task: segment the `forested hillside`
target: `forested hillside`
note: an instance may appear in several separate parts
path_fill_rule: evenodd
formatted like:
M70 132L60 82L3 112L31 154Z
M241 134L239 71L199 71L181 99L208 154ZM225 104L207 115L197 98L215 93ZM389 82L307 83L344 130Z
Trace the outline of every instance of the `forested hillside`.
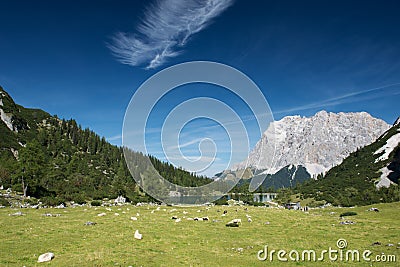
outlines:
M39 198L54 204L68 201L83 202L93 199L113 198L122 195L135 202L153 200L143 193L137 185L126 167L122 148L112 145L89 129L84 129L73 119L67 120L52 116L41 110L25 108L15 104L11 97L0 87L0 107L1 111L0 132L0 184L5 188L11 187L15 191L25 192L27 196ZM150 158L155 167L166 179L177 184L185 186L195 186L205 184L212 180L200 177L166 163L160 161L154 157ZM147 160L142 153L133 152L136 164L140 165Z
M337 205L347 206L360 205L366 205L374 203L400 201L399 176L400 178L400 142L395 142L389 146L387 144L388 140L398 139L393 137L400 134L400 123L397 122L375 142L358 150L342 161L342 163L328 171L325 176L319 176L317 180L310 180L296 187L292 193L300 193L303 198L313 197L317 200L322 200ZM382 179L387 179L387 186L379 186ZM387 173L381 171L388 167ZM388 158L381 156L386 153ZM387 152L381 148L386 148Z

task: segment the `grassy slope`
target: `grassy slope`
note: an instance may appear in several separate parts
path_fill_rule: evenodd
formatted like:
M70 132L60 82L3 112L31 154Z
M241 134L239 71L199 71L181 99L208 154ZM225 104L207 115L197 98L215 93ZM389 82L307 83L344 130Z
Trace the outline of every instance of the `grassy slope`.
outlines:
M34 266L45 265L36 263L38 255L50 251L55 253L55 259L47 266L235 266L321 266L321 263L265 262L258 261L256 255L267 243L271 249L300 250L309 249L322 250L331 247L335 249L337 240L342 237L348 241L349 249L370 249L375 255L381 253L397 255L397 265L400 260L400 249L395 249L400 240L399 225L399 203L373 205L381 209L379 213L365 211L370 207L360 207L352 209L342 208L335 208L312 210L309 214L298 211L250 207L245 211L243 207L212 207L208 210L203 207L179 208L174 212L169 212L175 207L163 207L158 211L151 213L154 207L137 207L131 206L113 207L111 212L102 207L93 208L43 209L38 210L26 209L21 210L27 216L15 217L7 215L16 211L8 208L0 210L0 266ZM196 222L183 219L179 224L170 219L173 214L182 217L210 216L210 220L217 219L223 221L214 223L210 221ZM354 225L339 225L339 214L347 210L355 211L359 214L345 219L358 222ZM237 228L226 228L225 223L232 218L241 218L243 222L242 226ZM345 264L326 260L322 266L341 266ZM137 228L143 235L143 240L134 240L133 235ZM61 213L60 217L42 217L42 213ZM370 266L366 262L346 264L348 266ZM86 221L98 222L96 226L83 226ZM221 212L216 211L225 209L229 211L226 217L221 217ZM141 214L137 222L129 219L137 213ZM253 223L246 222L246 214L252 215ZM382 246L370 246L375 241L381 242ZM371 266L396 266L396 264L380 264ZM102 212L108 213L103 218L96 215ZM395 247L387 247L387 243L394 243ZM238 252L236 248L244 248L243 252ZM117 211L121 216L114 216ZM183 211L190 212L184 216Z

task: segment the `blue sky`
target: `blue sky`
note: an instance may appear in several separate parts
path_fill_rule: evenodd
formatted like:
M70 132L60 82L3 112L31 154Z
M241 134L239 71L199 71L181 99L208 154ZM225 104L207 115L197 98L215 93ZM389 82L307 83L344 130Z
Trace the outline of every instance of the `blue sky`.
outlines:
M400 2L393 1L214 1L214 6L205 2L171 0L172 6L160 1L0 1L0 85L10 93L17 103L30 107L40 108L64 118L74 118L84 127L89 127L112 143L119 145L124 114L130 99L140 85L158 71L178 63L196 60L208 60L223 63L236 68L250 77L261 89L268 101L276 120L288 115L310 116L323 109L334 112L367 111L372 115L391 123L399 116L400 82ZM121 64L121 47L128 44L133 49L122 52L134 54L129 60L123 58ZM204 86L204 95L213 95L215 88ZM196 90L189 87L184 94L189 94ZM131 43L127 42L121 37L131 37ZM192 135L191 139L196 140L199 135Z

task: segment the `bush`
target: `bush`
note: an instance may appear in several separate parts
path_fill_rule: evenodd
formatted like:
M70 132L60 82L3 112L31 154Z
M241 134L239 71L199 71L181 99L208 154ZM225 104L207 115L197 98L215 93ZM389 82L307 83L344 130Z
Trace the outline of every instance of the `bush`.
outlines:
M85 197L81 194L75 194L72 196L72 200L76 203L80 205L85 204L86 204L86 202Z
M1 197L0 198L0 206L5 206L6 207L10 206L10 204L5 198Z
M38 200L35 198L28 198L24 200L25 202L26 203L32 205L36 205L38 204Z
M341 214L340 213L340 217L350 216L354 216L358 214L356 212L348 211L350 212L345 212Z
M65 204L65 200L58 197L43 197L40 199L43 205L48 206L57 206L63 204Z
M260 202L248 201L250 202L247 202L248 205L254 206L258 207L256 206L270 206L268 204Z
M92 205L90 206L101 206L102 202L98 200L94 200L93 201L92 200L90 204Z

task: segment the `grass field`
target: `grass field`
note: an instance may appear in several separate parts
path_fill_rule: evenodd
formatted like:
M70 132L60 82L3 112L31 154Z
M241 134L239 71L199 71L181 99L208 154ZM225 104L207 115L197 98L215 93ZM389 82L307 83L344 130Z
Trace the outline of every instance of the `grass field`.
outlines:
M400 266L400 216L400 203L374 205L380 212L367 211L370 207L315 209L308 213L271 208L249 207L237 207L215 206L208 209L204 207L169 207L161 206L159 210L152 206L137 207L130 205L115 207L110 211L103 207L84 207L61 209L23 209L19 210L7 208L0 209L0 266ZM327 254L323 262L295 261L279 262L275 253L274 260L259 261L256 254L267 245L269 249L292 251L315 250L318 258L322 249L337 249L336 243L339 238L345 239L348 244L347 249L372 250L371 260L377 255L395 255L397 262L393 263L371 262L358 262L330 261ZM340 225L339 214L346 211L356 211L358 215L344 218L357 223L352 225ZM37 263L38 255L49 251L55 253L55 257L50 263ZM225 226L226 222L235 218L243 219L240 227L230 228ZM186 218L202 217L209 216L210 221L191 221ZM142 240L133 239L136 228L144 235ZM44 217L44 213L62 214L58 217ZM25 216L8 216L18 211L24 212ZM84 226L87 221L97 222L95 226ZM172 221L171 216L182 218L181 222ZM223 210L228 210L227 216L221 216ZM251 216L252 222L247 221L246 214ZM373 242L380 242L382 245L372 246ZM131 216L137 216L137 221L130 220ZM103 212L107 214L102 217L96 216Z

